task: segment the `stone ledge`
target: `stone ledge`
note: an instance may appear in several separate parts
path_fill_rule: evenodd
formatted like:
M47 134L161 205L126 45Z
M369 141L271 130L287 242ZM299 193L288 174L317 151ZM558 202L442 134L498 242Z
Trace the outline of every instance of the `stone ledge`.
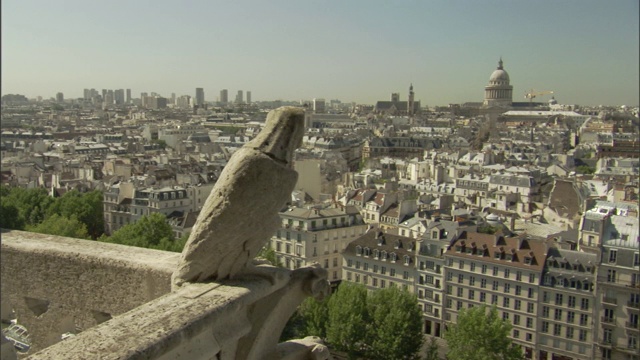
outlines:
M176 253L84 240L19 231L2 230L0 262L2 305L2 315L5 320L13 309L20 323L28 328L32 342L31 353L45 348L60 341L62 334L90 328L112 317L126 312L170 292L171 275L177 265L180 254Z

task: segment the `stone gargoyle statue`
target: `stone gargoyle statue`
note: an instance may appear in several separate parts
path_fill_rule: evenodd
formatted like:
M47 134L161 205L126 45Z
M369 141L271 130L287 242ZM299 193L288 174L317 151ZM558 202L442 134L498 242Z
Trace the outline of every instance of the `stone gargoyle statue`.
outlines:
M235 152L225 167L201 211L183 251L177 268L172 277L172 287L175 292L189 283L216 282L238 279L248 275L256 275L268 278L273 286L278 288L270 298L262 300L253 313L264 314L251 320L254 328L244 341L247 346L238 350L237 358L317 359L330 359L329 350L316 339L308 338L275 346L282 329L299 304L309 295L320 299L329 293L326 270L314 265L290 271L257 264L254 258L280 226L279 212L291 198L298 176L292 165L294 152L301 145L304 132L304 110L296 107L283 107L269 112L264 129L252 140Z

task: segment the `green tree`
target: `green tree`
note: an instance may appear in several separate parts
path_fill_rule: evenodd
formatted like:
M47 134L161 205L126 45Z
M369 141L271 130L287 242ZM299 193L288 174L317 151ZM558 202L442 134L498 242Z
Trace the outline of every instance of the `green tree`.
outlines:
M22 230L24 229L25 223L24 219L20 216L18 208L15 205L7 203L6 205L3 199L0 199L0 228Z
M102 236L98 239L101 241L126 245L147 248L170 251L181 252L184 244L175 244L176 242L172 228L166 221L165 215L158 213L153 213L147 216L144 216L134 223L127 224L116 231L110 237ZM179 241L187 240L184 236Z
M66 193L61 197L56 199L54 203L50 205L46 212L50 215L57 214L69 218L74 216L86 225L88 232L93 239L97 239L104 231L103 195L102 191L92 191L84 194L74 190Z
M46 218L41 224L27 226L26 230L29 231L38 233L85 239L89 239L89 235L85 224L73 216L70 218L54 214Z
M495 305L488 310L486 306L482 305L467 309L462 309L459 313L456 324L451 325L444 335L448 345L447 358L461 360L478 360L491 359L514 360L524 359L522 349L509 338L511 324L507 321L500 318Z
M266 260L272 265L278 267L283 267L283 266L282 262L278 259L274 249L268 246L266 246L261 249L257 255L257 256Z
M310 297L305 300L300 306L298 310L304 320L303 337L308 336L317 336L321 338L327 338L327 325L329 317L329 306L328 308L329 299L326 298L320 301Z
M495 234L501 228L489 225L482 225L477 228L477 232L480 233L491 234Z
M422 312L419 306L416 296L395 286L372 292L367 301L367 305L371 320L367 338L367 357L375 359L418 359L423 342L422 329Z
M38 188L28 189L17 187L10 187L10 188L3 190L2 202L4 206L13 205L18 211L18 217L22 219L26 225L36 225L44 221L49 207L54 201L54 200L44 188Z
M326 340L337 350L345 352L350 359L357 359L363 352L365 345L368 340L367 333L367 327L370 322L367 305L367 289L362 285L343 282L335 293L330 298L328 302L329 311L328 324L326 330L327 335Z

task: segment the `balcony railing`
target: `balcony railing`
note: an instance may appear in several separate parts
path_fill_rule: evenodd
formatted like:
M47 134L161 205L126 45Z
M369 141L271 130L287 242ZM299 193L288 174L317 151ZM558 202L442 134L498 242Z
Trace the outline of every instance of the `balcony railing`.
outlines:
M638 302L628 301L627 304L628 307L636 308L640 308L640 302Z
M608 317L602 316L601 318L601 322L604 323L613 323L615 322L614 318L610 317Z
M632 329L638 329L638 322L632 322L628 321L626 322L625 323L625 327Z

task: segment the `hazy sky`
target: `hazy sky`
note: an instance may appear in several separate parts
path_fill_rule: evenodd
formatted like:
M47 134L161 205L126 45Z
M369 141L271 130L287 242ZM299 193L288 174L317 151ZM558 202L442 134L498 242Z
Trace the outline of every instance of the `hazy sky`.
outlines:
M221 89L227 88L231 99L239 89L252 91L254 100L323 98L374 104L376 100L389 100L391 92L399 92L402 100L406 100L409 84L413 83L417 99L430 106L482 100L484 88L501 55L511 79L514 101L523 101L526 89L553 90L559 103L591 105L637 105L639 101L639 0L598 1L582 0L508 0L390 1L362 0L214 1L118 0L100 1L2 0L2 94L13 93L50 98L61 90L67 98L82 97L84 88L108 89L131 88L135 98L142 92L195 96L195 87L204 87L206 101L215 101Z

